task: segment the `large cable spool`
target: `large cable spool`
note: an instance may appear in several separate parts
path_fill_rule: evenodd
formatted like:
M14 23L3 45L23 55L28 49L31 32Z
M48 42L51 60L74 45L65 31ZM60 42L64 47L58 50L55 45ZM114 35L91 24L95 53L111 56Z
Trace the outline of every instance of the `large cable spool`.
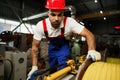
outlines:
M89 66L84 74L84 77L83 75L82 80L120 80L120 64L111 63L101 62L95 62L93 63Z

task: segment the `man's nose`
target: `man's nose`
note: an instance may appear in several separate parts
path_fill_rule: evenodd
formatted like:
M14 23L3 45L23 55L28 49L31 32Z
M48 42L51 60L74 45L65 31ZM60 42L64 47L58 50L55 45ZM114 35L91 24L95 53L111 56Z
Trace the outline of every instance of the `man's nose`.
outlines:
M58 16L55 16L55 20L58 20Z

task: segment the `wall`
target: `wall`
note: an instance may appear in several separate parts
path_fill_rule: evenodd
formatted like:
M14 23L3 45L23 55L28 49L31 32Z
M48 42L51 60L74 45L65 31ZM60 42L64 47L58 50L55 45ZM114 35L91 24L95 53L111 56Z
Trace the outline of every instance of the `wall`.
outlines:
M102 21L93 22L93 23L90 27L92 32L95 34L104 34L115 33L116 31L115 29L114 31L114 26L120 25L120 21L118 20L100 20Z
M20 32L20 33L33 33L33 29L32 29L35 25L27 24L26 22L25 25L23 23L20 25L20 22L17 22L17 21L12 21L12 20L5 20L5 19L2 19L0 18L0 32L2 32L2 31L13 31L14 30L14 32ZM18 27L16 28L16 27ZM15 29L15 30L14 29Z

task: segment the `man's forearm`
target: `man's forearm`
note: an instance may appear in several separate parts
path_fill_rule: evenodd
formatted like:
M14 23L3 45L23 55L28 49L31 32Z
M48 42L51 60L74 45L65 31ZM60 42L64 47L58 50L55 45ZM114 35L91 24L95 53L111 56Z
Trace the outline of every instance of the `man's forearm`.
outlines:
M38 58L38 50L32 50L31 53L32 51L31 55L32 59L32 64L33 66L37 66L38 60L37 62Z
M94 35L90 32L88 33L90 34L86 36L87 40L88 48L88 50L95 50L96 48L95 39Z
M88 29L84 28L82 32L79 34L81 35L85 37L86 37L88 48L88 50L95 50L96 49L95 38L94 36Z

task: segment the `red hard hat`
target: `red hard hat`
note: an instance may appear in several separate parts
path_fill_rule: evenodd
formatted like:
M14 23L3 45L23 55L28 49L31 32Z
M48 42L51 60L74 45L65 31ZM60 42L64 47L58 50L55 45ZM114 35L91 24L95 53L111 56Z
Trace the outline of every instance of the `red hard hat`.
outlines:
M65 0L47 0L47 3L45 7L49 9L65 9L66 8L65 4Z

